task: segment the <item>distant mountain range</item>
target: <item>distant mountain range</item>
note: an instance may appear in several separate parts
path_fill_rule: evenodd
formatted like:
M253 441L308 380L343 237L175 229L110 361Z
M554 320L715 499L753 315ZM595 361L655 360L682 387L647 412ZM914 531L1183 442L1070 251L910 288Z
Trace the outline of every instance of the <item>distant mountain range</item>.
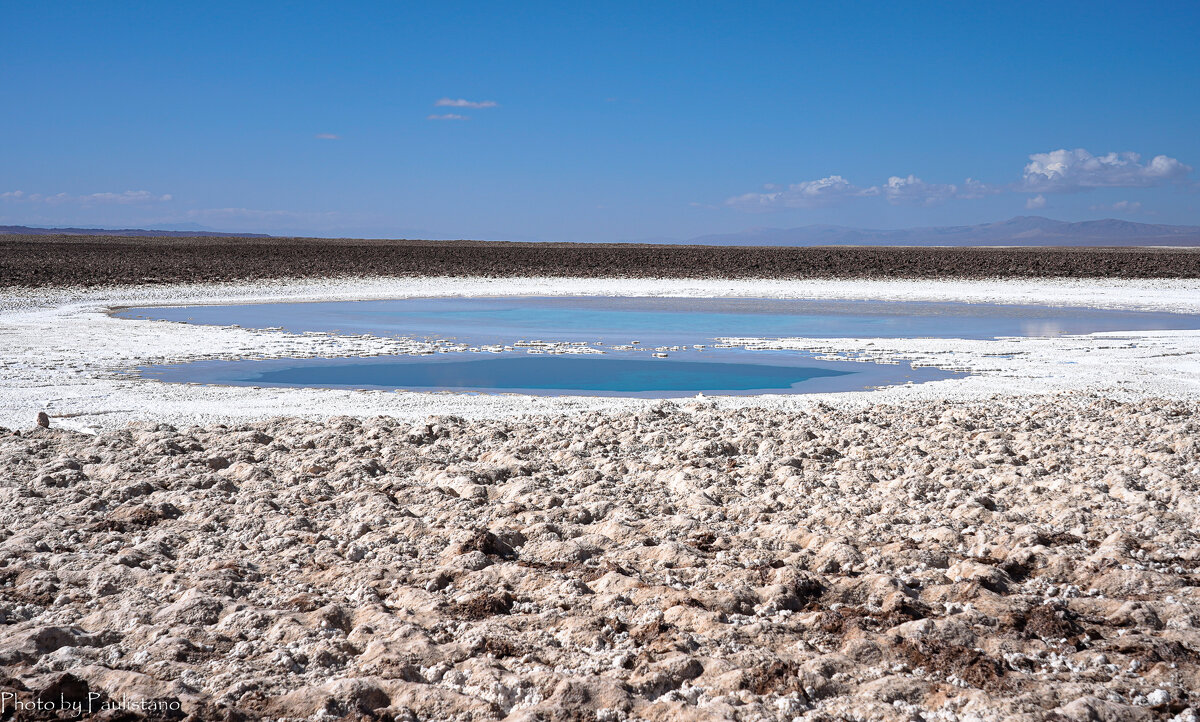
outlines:
M271 237L267 234L233 233L217 231L193 224L171 224L160 229L113 229L91 228L55 228L20 226L0 226L0 234L35 235L77 235L163 237Z
M1004 245L1009 246L1200 246L1200 226L1181 226L1139 223L1113 219L1076 222L1065 222L1037 216L1019 216L1006 221L967 226L928 227L898 230L879 230L827 225L813 225L787 229L758 227L735 233L705 235L690 239L687 243L707 245L787 246L849 245L964 246Z
M810 246L835 245L904 246L1200 246L1200 226L1183 226L1139 223L1114 219L1074 222L1059 221L1039 216L1021 216L1004 221L976 225L932 227L892 230L869 229L829 225L812 225L793 228L757 227L734 233L702 235L688 240L658 239L639 241L643 243L739 246ZM21 226L0 226L0 234L200 237L272 237L266 234L234 233L217 231L193 224L169 224L157 229L49 228ZM426 241L439 238L426 235Z

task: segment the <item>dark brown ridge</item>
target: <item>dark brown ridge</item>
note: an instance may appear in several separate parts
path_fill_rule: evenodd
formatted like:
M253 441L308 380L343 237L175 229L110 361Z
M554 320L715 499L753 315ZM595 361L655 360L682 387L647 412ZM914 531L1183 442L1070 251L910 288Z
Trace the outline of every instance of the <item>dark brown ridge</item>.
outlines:
M375 276L498 276L738 278L978 278L983 277L1170 278L1200 277L1200 248L1073 248L825 247L746 247L622 244L514 243L507 242L264 238L190 238L0 235L0 286L101 285L105 284L246 281L299 277Z

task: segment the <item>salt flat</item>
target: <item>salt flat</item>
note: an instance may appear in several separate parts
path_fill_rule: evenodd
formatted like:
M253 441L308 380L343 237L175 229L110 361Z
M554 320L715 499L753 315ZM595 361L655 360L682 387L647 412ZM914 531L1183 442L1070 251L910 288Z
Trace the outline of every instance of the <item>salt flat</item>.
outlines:
M109 310L123 306L513 294L761 297L1075 305L1200 313L1200 281L744 281L430 278L9 291L0 303L0 425L18 429L0 438L0 693L27 700L70 693L152 701L193 719L596 720L1151 720L1194 722L1200 667L1197 411L1200 407L1200 331L1105 333L1050 338L952 339L739 339L735 342L969 369L971 377L867 392L697 399L668 403L629 398L494 396L170 385L129 375L143 364L235 357L350 356L421 350L423 342L358 335L300 334L113 318ZM43 408L52 413L51 428L32 427Z
M420 349L424 343L366 336L310 335L110 318L108 311L114 307L490 295L599 295L845 299L1070 305L1117 309L1200 312L1199 280L802 280L580 279L546 278L428 278L404 279L279 280L270 282L7 290L0 301L0 343L7 350L0 364L0 426L21 427L43 409L55 417L57 426L92 432L150 418L176 424L250 420L286 415L315 418L336 414L414 418L445 413L474 419L525 413L555 413L644 407L647 401L598 397L472 396L402 392L204 387L160 383L130 375L140 365L212 359L380 355ZM772 345L882 360L899 359L972 372L970 377L875 391L799 396L770 395L719 399L722 408L753 406L798 410L819 401L838 405L935 399L968 400L993 396L1083 390L1125 398L1152 396L1186 399L1200 395L1200 331L1103 333L1051 338L1014 338L985 341L953 339L787 339ZM761 339L740 339L748 345L762 344Z

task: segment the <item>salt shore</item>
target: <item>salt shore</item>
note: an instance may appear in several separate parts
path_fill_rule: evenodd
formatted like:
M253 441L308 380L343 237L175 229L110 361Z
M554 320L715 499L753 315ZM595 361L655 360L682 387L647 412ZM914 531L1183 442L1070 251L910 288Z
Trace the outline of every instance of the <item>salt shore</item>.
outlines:
M274 420L241 425L182 428L150 424L90 435L50 428L0 435L0 693L13 700L123 700L189 719L590 720L1194 720L1200 686L1200 472L1196 402L1153 400L1123 403L1072 393L1052 397L800 411L716 410L706 403L666 404L636 413L473 421L445 417L412 424L389 419Z
M235 357L260 358L378 355L414 349L416 342L366 336L310 335L111 318L107 311L122 306L486 295L624 295L960 301L986 303L1081 305L1106 308L1200 312L1200 280L1057 280L928 281L605 279L521 278L494 279L428 278L424 279L352 279L74 289L7 289L0 298L0 345L7 349L0 363L0 425L21 427L42 410L55 417L55 426L94 432L145 419L180 424L254 420L284 415L318 418L339 414L361 416L388 415L415 420L431 413L451 413L470 418L496 418L513 414L642 408L646 402L599 397L540 397L209 387L166 384L131 376L140 365ZM944 339L789 339L776 345L877 359L899 359L973 372L968 378L870 392L820 395L822 401L839 405L941 399L971 399L1079 389L1127 398L1147 397L1196 398L1200 395L1200 331L1089 334L1071 337L1002 339L991 341ZM757 407L803 409L818 398L780 395L720 399L721 408Z
M172 386L129 375L139 365L213 358L383 354L414 348L414 341L359 336L305 335L112 318L117 306L513 294L596 294L969 301L1200 312L1200 281L740 281L433 278L5 291L0 296L0 426L0 483L0 719L79 719L89 705L112 719L663 720L1196 720L1200 704L1200 331L1112 333L1041 339L790 339L772 345L971 369L967 378L869 392L662 401ZM51 428L33 426L44 409Z

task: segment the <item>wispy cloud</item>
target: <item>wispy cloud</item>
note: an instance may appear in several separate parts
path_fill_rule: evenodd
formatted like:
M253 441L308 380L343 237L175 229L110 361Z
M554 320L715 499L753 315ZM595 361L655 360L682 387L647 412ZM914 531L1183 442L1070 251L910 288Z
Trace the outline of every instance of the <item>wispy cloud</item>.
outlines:
M315 139L328 140L336 140L340 139L340 135L329 133L319 133L314 136Z
M10 202L39 203L55 205L60 204L92 205L103 204L115 204L128 205L167 202L173 199L172 194L156 194L143 190L132 190L121 192L102 192L80 195L61 193L54 194L26 193L20 190L0 193L0 200Z
M126 191L120 193L103 192L82 196L81 200L86 203L91 202L126 204L167 202L173 199L172 194L165 194L157 195L144 190Z
M28 202L32 203L45 202L53 202L59 199L64 199L71 197L64 193L55 194L51 195L35 193L26 193L21 190L17 190L0 193L0 200L11 202Z
M1125 200L1121 200L1110 204L1101 204L1089 206L1091 210L1105 212L1112 211L1120 213L1126 213L1135 214L1143 211L1143 207L1142 202Z
M451 113L445 114L432 114L427 116L427 120L466 120L470 117L462 115Z
M745 210L766 210L780 208L813 208L831 206L853 198L878 195L879 189L874 187L864 188L853 185L840 175L834 175L819 179L792 184L784 188L768 185L763 193L748 193L728 199L726 205Z
M484 101L472 101L464 99L454 99L447 97L443 97L435 102L435 106L440 107L470 108L475 109L481 109L498 107L498 103L490 100Z
M976 199L1003 193L1036 193L1025 202L1028 209L1044 208L1047 203L1045 194L1077 192L1100 188L1140 188L1187 182L1191 167L1172 157L1160 155L1143 164L1138 153L1126 152L1096 156L1083 149L1061 150L1031 154L1019 181L1001 185L993 185L969 178L961 183L929 183L912 174L892 176L880 185L858 186L839 175L792 184L783 188L767 185L766 192L745 194L728 198L725 205L747 211L824 207L867 197L882 197L891 205L933 206L955 199ZM1141 204L1130 204L1122 207L1110 206L1112 210L1136 212Z
M1068 150L1061 149L1044 153L1036 153L1029 156L1030 161L1025 167L1020 189L1033 192L1073 192L1096 188L1122 188L1151 187L1184 180L1193 169L1178 160L1164 155L1158 155L1145 164L1140 163L1140 155L1132 152L1112 152L1098 157L1083 149Z
M928 183L911 174L906 177L891 176L882 187L883 194L891 205L910 205L931 206L938 205L957 196L959 189L956 184L944 184Z
M861 198L882 197L891 205L935 206L955 198L979 198L1000 192L997 188L969 178L961 184L949 184L929 183L911 174L905 177L891 176L884 184L876 186L858 186L837 175L815 180L792 184L782 189L768 185L765 193L751 193L727 199L725 204L743 210L767 210L791 208L811 208L826 207Z
M140 191L78 195L63 193L50 195L17 191L0 192L0 221L6 224L135 228L153 228L171 224L190 223L231 231L261 232L288 235L346 235L347 229L365 228L385 223L377 216L339 211L289 210L243 207L187 207L177 201L170 204L171 196Z

